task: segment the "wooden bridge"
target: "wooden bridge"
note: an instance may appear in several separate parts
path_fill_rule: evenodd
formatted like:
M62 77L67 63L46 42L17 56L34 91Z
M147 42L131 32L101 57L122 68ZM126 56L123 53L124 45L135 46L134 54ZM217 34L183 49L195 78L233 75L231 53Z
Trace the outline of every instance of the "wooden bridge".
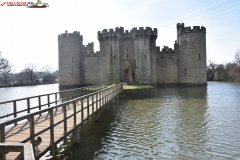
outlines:
M122 84L109 86L105 85L86 87L43 95L10 101L4 102L0 102L0 104L13 103L13 113L7 116L13 116L13 118L4 122L0 123L0 145L1 159L14 159L23 157L27 154L19 154L16 146L11 145L10 149L2 149L1 143L5 145L13 143L28 143L32 144L33 152L35 158L38 159L50 150L50 155L55 155L56 144L63 140L67 143L67 135L73 132L73 143L78 144L80 140L79 129L85 122L94 117L96 121L99 120L99 112L104 106L108 106L109 102L115 102L123 88ZM27 102L27 108L19 111L17 109L17 101L21 101L23 100ZM35 140L39 135L42 139L42 143L37 150L34 146ZM30 102L33 98L38 99L38 105L34 107L31 107ZM42 105L41 101L43 96L47 97L47 103ZM18 116L18 114L23 112L27 112L27 114ZM54 99L51 101L51 95L53 95ZM6 115L0 117L1 118L6 118ZM30 112L37 109L35 112Z

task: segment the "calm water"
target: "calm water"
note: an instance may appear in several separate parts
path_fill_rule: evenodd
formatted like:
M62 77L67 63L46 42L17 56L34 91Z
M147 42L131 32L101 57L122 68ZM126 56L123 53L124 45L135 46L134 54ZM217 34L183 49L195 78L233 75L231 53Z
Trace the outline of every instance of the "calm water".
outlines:
M133 100L129 99L120 100L107 111L105 110L101 113L100 122L96 123L93 121L89 124L84 125L80 132L81 134L81 141L79 146L71 146L71 136L69 136L69 144L59 143L57 156L52 157L47 154L41 159L62 159L77 160L81 159L85 160L98 159L182 159L210 159L214 160L219 159L240 159L240 83L210 82L207 87L191 88L159 88L158 93L156 98L142 99L137 99ZM46 86L34 86L39 87L36 91L34 87L29 90L23 87L16 87L17 92L12 88L0 89L0 102L3 95L6 100L12 99L16 92L20 95L15 98L20 98L32 95L43 94L47 92L53 92L58 91L58 85L49 85L46 89L40 88ZM45 90L40 94L38 90Z
M57 156L53 157L47 155L41 159L49 158L53 160L58 159L63 159L76 160L81 159L85 160L98 159L164 159L214 159L240 159L240 84L231 83L209 82L208 87L192 88L159 88L157 97L149 99L139 99L133 100L127 99L121 100L108 111L101 112L101 120L97 123L93 122L85 125L81 132L81 141L79 146L71 146L71 135L69 138L69 144L58 144L58 152Z
M50 84L46 85L40 85L32 86L14 87L0 88L0 102L12 100L17 99L34 96L50 93L58 92L59 91L58 86L58 84ZM13 113L13 104L11 103L6 103L8 104L0 105L0 116L2 116L8 114ZM17 104L17 111L23 110L27 108L27 101L25 100L21 101L18 101ZM30 106L34 106L34 107L38 105L38 99L36 98L34 98L30 100ZM41 98L42 104L46 104L47 102L47 96ZM11 117L7 117L9 118L0 119L0 122L13 118ZM51 97L50 95L50 99L54 99L55 98L53 94ZM27 113L24 112L19 114L17 115L19 116Z

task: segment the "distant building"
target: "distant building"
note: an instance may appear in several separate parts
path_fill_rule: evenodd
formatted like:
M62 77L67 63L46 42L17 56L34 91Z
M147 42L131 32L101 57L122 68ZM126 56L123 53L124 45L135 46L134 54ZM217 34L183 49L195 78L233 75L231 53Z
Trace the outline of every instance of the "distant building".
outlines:
M156 47L156 40L158 35L156 27L153 29L149 27L134 28L130 31L126 30L125 32L123 27L108 30L104 29L102 32L98 31L98 39L100 43L100 51L94 53L93 48L93 43L88 43L88 45L83 45L83 37L79 32L75 31L71 33L66 32L58 36L59 64L59 84L60 88L69 88L89 85L106 83L110 84L122 82L127 82L130 84L143 84L166 85L207 85L206 60L206 28L204 27L194 26L191 30L191 27L184 27L184 23L177 23L177 39L174 45L174 49L164 46L160 52L160 47Z

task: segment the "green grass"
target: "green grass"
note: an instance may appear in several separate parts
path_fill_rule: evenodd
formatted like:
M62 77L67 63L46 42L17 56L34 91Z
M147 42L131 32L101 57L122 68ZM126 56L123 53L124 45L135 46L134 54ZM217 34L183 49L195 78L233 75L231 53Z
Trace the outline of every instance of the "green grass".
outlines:
M125 87L124 85L124 90L137 89L141 89L154 88L153 86L149 85L126 85Z

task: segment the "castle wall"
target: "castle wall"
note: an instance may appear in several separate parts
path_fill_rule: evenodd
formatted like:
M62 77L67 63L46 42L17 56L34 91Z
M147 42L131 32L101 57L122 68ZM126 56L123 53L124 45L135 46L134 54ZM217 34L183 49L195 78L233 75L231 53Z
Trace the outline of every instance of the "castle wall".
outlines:
M59 63L59 85L62 86L72 86L79 85L82 83L80 79L81 60L82 44L82 37L79 32L67 33L67 30L66 33L62 34L58 36L58 43Z
M89 43L85 46L84 44L82 49L83 61L83 77L84 85L88 85L99 84L100 78L100 71L99 73L100 63L99 52L94 53L94 43L92 42L93 43Z
M157 63L158 63L157 67L157 71L158 81L159 85L168 84L176 84L178 83L178 79L177 70L178 69L177 62L177 56L173 50L171 49L173 48L169 48L166 46L165 45L161 52L159 50L157 57Z
M99 84L100 78L100 74L99 69L100 65L100 61L99 57L95 56L91 56L93 57L86 57L84 60L84 81L85 83L83 84L88 85Z
M179 24L178 23L177 29L178 27L178 32L179 54L179 83L182 84L197 84L206 85L207 83L206 62L206 31L205 27L194 26L192 30L191 27L185 27Z

